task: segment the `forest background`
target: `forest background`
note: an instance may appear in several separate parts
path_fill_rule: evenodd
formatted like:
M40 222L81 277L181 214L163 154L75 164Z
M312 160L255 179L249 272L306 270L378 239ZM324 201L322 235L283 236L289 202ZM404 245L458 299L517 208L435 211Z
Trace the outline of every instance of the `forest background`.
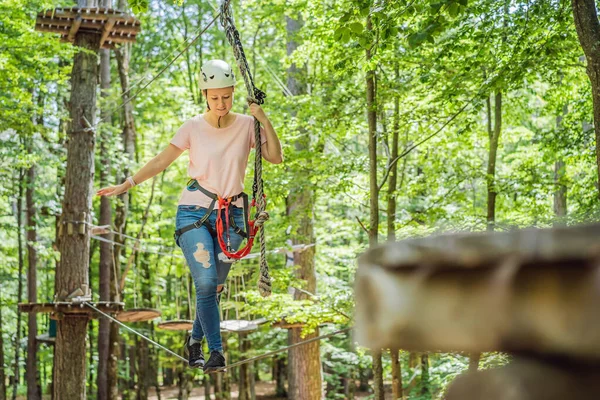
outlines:
M223 311L225 318L303 322L302 339L352 325L353 283L357 256L375 242L456 231L508 230L598 221L600 211L591 83L585 70L588 64L576 30L573 6L594 1L535 0L307 1L232 1L237 23L256 84L267 93L266 110L283 143L285 163L264 166L264 178L270 216L267 228L268 249L288 248L292 244L316 244L295 256L281 252L269 255L275 294L263 300L256 289L257 260L242 261L233 267ZM17 312L17 303L28 300L51 301L54 295L54 272L59 255L56 244L57 220L61 213L68 133L70 75L75 48L52 35L34 32L35 16L40 10L71 6L59 1L3 0L0 4L0 388L0 399L47 391L52 378L52 347L26 340L49 329L47 314L31 319ZM230 46L217 23L193 40L215 15L216 1L137 1L124 6L143 21L136 43L104 53L103 88L98 100L95 188L118 183L165 147L179 126L205 108L198 87L199 65L216 57L234 63ZM152 307L162 310L162 319L187 318L192 308L188 271L172 239L177 199L187 180L187 157L182 157L157 178L108 203L108 222L119 235L112 235L113 283L125 275L121 297L128 307ZM192 377L173 357L142 345L139 338L121 330L117 388L124 397L146 398L150 386L179 385L179 398L185 398ZM371 352L355 345L350 334L324 341L312 356L322 364L327 398L345 398L377 388ZM407 399L439 398L451 380L469 366L468 355L400 353L399 363L384 351L383 378L399 373ZM299 339L269 326L244 338L229 337L230 361L277 349ZM274 380L280 396L302 379L284 371L288 359L285 354L252 365L253 380ZM99 323L94 320L89 329L88 395L95 399L100 387ZM158 331L153 321L136 327L167 346L181 351L184 334ZM90 282L97 298L102 261L102 242L92 240ZM504 354L483 354L478 366L483 368L506 362ZM236 90L235 112L247 112L242 85ZM103 225L100 199L95 198L93 223ZM248 167L247 187L251 187L252 165ZM176 54L189 45L183 55L171 64ZM154 368L140 368L149 358Z

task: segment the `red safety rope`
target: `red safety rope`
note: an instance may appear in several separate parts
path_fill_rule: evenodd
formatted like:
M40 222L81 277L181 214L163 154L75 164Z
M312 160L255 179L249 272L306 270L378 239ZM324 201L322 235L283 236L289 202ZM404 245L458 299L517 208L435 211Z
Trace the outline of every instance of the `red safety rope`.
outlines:
M220 197L218 199L218 207L216 223L216 228L218 240L220 247L223 252L227 257L235 259L241 259L250 253L254 242L255 235L260 229L260 227L255 226L255 220L248 220L248 240L245 246L235 252L231 252L231 249L229 241L229 207L231 203L231 199L224 199ZM225 210L225 220L227 239L227 243L224 242L223 235L224 231L223 226L222 210ZM253 198L250 208L255 207L255 200ZM244 215L244 219L249 216Z

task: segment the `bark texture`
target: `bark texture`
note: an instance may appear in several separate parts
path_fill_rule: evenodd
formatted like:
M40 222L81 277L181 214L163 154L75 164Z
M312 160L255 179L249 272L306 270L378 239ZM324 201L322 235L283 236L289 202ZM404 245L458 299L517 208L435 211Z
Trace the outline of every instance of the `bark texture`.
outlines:
M489 145L487 175L487 231L494 231L496 220L496 198L497 194L496 179L496 166L498 146L501 132L502 116L502 93L499 91L495 94L494 129L490 138Z
M57 300L65 300L79 289L85 296L89 287L89 234L86 225L81 222L89 222L92 196L92 184L94 176L94 163L95 131L88 128L94 122L98 68L97 57L100 36L96 34L80 33L75 40L75 46L89 50L76 53L71 78L72 84L70 105L71 127L70 125L63 208L60 247L61 258L56 273L55 291ZM67 317L58 321L54 364L54 399L86 399L86 343L88 319L84 317Z
M99 321L98 336L98 363L97 386L97 400L109 400L108 375L108 367L110 355L110 320L102 317ZM101 301L110 301L111 270L113 263L113 248L111 243L100 242L99 281L99 296ZM100 156L102 168L99 173L100 177L100 187L109 186L109 179L111 165L108 147L110 131L104 129L100 134ZM111 85L110 68L110 50L103 48L100 52L100 59L101 95L104 99L107 95ZM108 197L104 196L100 198L100 208L99 225L111 225L112 220L111 201ZM112 121L110 111L102 109L102 120L106 122ZM113 240L112 234L104 234L103 237L109 240Z
M36 207L34 199L34 191L36 176L36 166L32 165L27 172L26 204L27 214L27 230L26 234L27 242L28 264L27 283L28 303L37 303L37 251L35 247L37 240L36 211ZM37 330L37 314L31 312L28 316L28 338L26 368L27 396L27 400L37 400L41 399L41 390L40 383L38 379L37 356L37 344L36 340ZM33 141L32 137L28 144L28 152L32 153Z
M572 0L572 5L575 25L579 40L586 57L587 62L587 66L586 70L592 86L593 112L594 126L596 142L597 173L600 178L600 22L598 19L596 4L594 0ZM600 185L597 185L598 193L597 195L600 199Z

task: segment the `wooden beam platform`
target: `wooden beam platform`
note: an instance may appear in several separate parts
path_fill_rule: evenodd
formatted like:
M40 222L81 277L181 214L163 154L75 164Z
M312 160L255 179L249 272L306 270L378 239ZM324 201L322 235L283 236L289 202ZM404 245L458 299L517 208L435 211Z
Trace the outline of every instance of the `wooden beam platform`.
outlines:
M165 330L180 331L188 331L192 329L194 321L190 320L173 320L161 322L157 324L157 328Z
M161 316L161 312L159 310L148 308L136 308L123 311L117 313L116 319L122 322L144 322L152 320L157 318Z
M141 31L141 22L137 19L122 12L117 10L99 7L100 8L58 8L54 10L47 10L39 13L36 19L35 30L43 32L57 33L61 35L61 41L73 43L77 32L88 33L96 33L101 35L101 48L114 48L115 44L134 42L138 33Z
M48 303L20 303L18 306L19 311L25 313L50 313L52 318L58 317L62 315L77 316L87 316L91 318L97 318L100 316L93 310L82 303L66 302ZM115 314L123 310L124 307L124 303L116 302L89 302L91 305L108 314Z

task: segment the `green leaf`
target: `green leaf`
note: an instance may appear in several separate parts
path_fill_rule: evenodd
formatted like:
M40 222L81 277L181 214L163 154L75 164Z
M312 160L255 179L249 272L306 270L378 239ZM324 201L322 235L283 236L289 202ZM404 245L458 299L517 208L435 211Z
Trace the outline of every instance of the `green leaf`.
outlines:
M448 7L448 12L450 16L454 18L455 17L458 15L459 11L459 4L455 2L452 2Z
M362 36L360 36L358 40L359 43L361 47L366 49L367 48L370 46L370 42L369 41L366 37Z
M363 32L364 28L364 26L359 22L355 22L351 24L350 23L349 27L351 31L357 34L361 34Z
M342 23L344 23L348 21L351 17L353 15L349 12L345 12L347 13L343 14L339 21Z

